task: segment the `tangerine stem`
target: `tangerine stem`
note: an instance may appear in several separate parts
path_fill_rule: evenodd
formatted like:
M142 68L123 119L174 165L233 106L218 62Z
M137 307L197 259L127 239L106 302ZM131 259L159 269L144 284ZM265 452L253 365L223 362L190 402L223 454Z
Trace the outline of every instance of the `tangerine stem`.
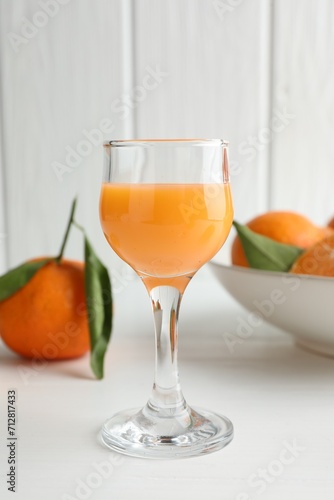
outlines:
M68 238L71 226L73 222L75 210L76 208L77 199L75 198L72 203L71 209L70 216L66 229L66 230L61 247L59 254L57 255L55 259L56 263L60 263L61 259L62 259L65 248Z
M72 222L74 226L78 229L85 235L86 235L84 227L78 223L73 219Z

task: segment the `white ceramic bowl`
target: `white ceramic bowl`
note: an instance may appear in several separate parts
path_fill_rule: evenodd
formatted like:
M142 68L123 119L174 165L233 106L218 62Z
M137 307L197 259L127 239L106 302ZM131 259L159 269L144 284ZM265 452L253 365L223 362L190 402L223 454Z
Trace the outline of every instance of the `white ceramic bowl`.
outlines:
M302 346L322 354L334 356L334 278L299 275L251 269L236 266L224 265L217 262L211 262L211 268L218 279L228 292L243 306L251 313L247 318L251 325L256 326L261 321L265 320L274 325L279 327L293 335L298 343Z

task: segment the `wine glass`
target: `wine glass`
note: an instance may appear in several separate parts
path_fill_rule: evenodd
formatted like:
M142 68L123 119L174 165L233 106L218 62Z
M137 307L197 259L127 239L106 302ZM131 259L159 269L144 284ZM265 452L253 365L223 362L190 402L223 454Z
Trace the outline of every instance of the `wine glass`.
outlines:
M154 318L156 354L155 359L155 376L151 396L144 408L127 410L116 414L105 422L101 434L102 441L110 448L127 455L151 458L177 458L195 456L218 450L228 444L233 439L233 426L229 419L213 412L189 407L184 398L179 381L177 361L178 331L178 316L181 299L185 289L197 270L213 257L224 243L230 230L233 218L233 208L229 182L228 143L222 140L187 139L183 140L123 140L107 142L104 146L105 155L103 180L100 199L100 220L107 241L120 258L132 267L142 280L150 296Z

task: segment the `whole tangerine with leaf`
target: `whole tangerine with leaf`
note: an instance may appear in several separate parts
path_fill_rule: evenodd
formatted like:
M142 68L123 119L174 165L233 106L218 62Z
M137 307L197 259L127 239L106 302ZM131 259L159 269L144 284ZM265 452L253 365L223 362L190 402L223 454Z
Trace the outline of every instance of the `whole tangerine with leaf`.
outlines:
M333 228L328 226L318 226L302 214L290 211L270 211L255 217L245 225L253 232L271 239L279 243L295 246L301 249L306 249L329 235L333 232ZM237 235L233 242L231 254L232 264L249 268L249 262L245 253L244 248L239 235Z
M317 276L334 277L334 230L330 225L319 229L323 229L323 237L318 240L312 245L305 248L291 244L279 242L274 239L256 232L251 229L248 224L243 225L233 220L233 224L237 232L237 237L244 253L247 264L243 267L249 267L262 270L284 272ZM233 256L233 247L232 249L232 258Z
M90 365L96 377L102 379L104 358L111 334L112 320L112 299L111 284L108 272L95 253L83 229L74 219L76 200L73 201L69 220L59 254L55 257L38 258L24 263L0 277L0 335L5 344L18 354L30 359L37 358L56 360L77 358L91 350ZM72 225L83 231L85 262L64 259L64 251Z

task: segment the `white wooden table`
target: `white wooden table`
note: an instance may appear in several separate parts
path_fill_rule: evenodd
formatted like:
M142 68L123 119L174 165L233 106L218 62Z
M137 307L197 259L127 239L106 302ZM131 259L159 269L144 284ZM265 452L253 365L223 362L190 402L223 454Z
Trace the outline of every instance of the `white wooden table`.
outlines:
M189 403L222 412L234 422L235 438L224 450L203 457L172 461L153 461L124 457L102 447L96 438L103 420L119 409L143 405L149 394L153 377L154 353L153 329L149 302L143 285L136 279L129 282L122 292L115 295L115 322L112 343L108 353L105 380L94 381L89 368L88 357L68 362L50 363L43 367L34 367L0 346L1 393L0 499L15 498L21 500L63 500L83 499L110 500L190 498L194 500L255 500L261 497L267 500L295 499L310 500L332 500L334 496L334 360L312 354L295 347L289 336L269 326L263 326L231 353L224 341L223 333L235 331L237 317L246 313L223 291L207 266L196 276L185 294L180 321L180 372L184 393ZM17 461L16 494L7 491L6 475L8 471L7 422L6 409L7 391L13 388L17 391Z

